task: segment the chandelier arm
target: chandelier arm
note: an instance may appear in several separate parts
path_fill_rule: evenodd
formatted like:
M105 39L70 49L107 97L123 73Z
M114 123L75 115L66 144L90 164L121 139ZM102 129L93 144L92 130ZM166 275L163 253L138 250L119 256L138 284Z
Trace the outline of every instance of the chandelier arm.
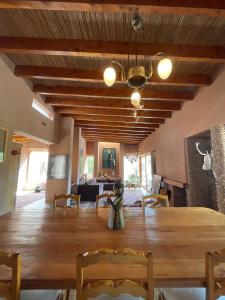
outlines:
M154 61L156 57L161 55L165 55L164 52L159 52L154 55L152 60L150 61L149 66L149 73L147 75L147 79L150 79L152 77L153 73L153 67Z
M121 63L120 65L120 63L116 61L113 61L110 63L118 65L120 67L121 71L121 77L122 81L125 81L123 82L127 81L127 79L125 69L122 65Z

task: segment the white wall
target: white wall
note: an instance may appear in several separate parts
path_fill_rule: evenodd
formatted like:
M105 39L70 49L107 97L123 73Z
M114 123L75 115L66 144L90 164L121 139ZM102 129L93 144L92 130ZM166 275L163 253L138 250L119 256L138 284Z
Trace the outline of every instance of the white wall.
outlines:
M53 200L55 194L65 194L70 193L71 183L72 165L72 161L74 138L74 121L71 117L66 118L60 118L60 124L57 143L49 146L49 155L68 155L68 171L67 178L63 179L48 179L46 185L46 202L51 203Z
M0 214L10 211L10 203L12 203L12 199L7 199L7 191L10 187L8 186L9 164L11 158L12 138L14 131L24 132L31 136L38 138L39 140L50 144L54 142L56 133L55 126L56 122L50 120L43 116L32 108L33 94L31 87L26 81L21 78L14 77L14 64L4 55L0 55L0 127L8 129L6 161L4 163L0 163ZM42 101L39 96L35 95L35 98Z

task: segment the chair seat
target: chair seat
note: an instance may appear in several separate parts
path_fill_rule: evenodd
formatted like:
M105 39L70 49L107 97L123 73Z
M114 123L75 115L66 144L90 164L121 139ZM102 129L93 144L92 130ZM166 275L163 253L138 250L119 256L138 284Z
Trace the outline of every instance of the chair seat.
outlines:
M56 300L58 295L61 292L58 290L25 290L21 291L21 296L20 300Z
M172 299L173 300L205 300L206 298L206 289L204 288L163 288L161 289L165 296L168 300ZM222 297L218 299L221 300L225 300L225 297Z

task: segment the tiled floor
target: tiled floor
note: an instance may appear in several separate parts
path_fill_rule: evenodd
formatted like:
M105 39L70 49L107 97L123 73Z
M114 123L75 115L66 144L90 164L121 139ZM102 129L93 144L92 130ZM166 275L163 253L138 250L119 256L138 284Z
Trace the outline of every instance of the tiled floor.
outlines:
M45 191L41 191L40 193L36 193L32 191L24 191L17 193L16 200L16 208L20 208L28 206L32 204L34 204L40 200L46 199L45 198Z
M42 209L46 207L45 200L45 198L42 198L41 200L33 202L34 203L29 204L22 208L29 209Z

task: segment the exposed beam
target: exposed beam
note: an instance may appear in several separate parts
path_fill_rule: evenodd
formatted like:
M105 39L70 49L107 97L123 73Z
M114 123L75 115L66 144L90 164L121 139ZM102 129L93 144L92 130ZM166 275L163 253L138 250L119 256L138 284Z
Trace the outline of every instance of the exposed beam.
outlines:
M114 134L116 135L104 134L106 135L102 134L91 134L93 135L87 134L82 134L83 137L87 137L91 138L94 137L107 138L111 138L116 140L114 141L119 140L129 140L140 141L144 139L144 136L143 138L141 137L135 137L131 136L123 137L119 135L119 132L118 135Z
M109 132L113 131L118 133L118 127L101 126L93 125L80 125L82 129L82 130L93 131L100 130ZM155 129L151 128L139 128L125 127L120 127L119 130L119 132L128 133L133 132L146 134L150 134L150 133L155 131Z
M29 9L56 10L98 12L107 12L114 13L119 12L130 13L134 11L137 6L141 13L157 13L161 14L190 15L224 16L225 16L225 5L223 0L184 0L144 0L108 0L104 1L100 0L88 0L90 1L80 0L76 1L70 0L47 0L43 1L37 0L2 0L0 3L0 8Z
M119 135L119 132L118 135L114 134L116 135L108 134L84 134L83 132L82 136L85 137L90 137L88 138L95 137L108 138L112 138L116 140L130 140L141 141L146 138L144 137L137 137L131 136L123 137Z
M66 114L66 113L75 115L78 114L95 115L99 115L108 116L106 115L113 116L131 116L133 112L126 109L120 109L100 108L79 107L73 108L75 107L58 107L54 109L56 112ZM139 117L150 118L170 118L173 114L169 111L144 111L142 110L137 112Z
M82 130L82 133L88 135L96 135L94 134L103 135L108 135L108 136L112 135L124 137L133 137L144 138L148 136L148 134L139 133L131 132L130 133L126 132L114 131L108 132L110 131L93 130Z
M76 120L87 121L108 121L115 122L134 123L134 118L133 116L102 116L80 115L75 115L63 114L61 115L69 117L68 116L72 117ZM164 119L158 118L142 118L136 122L135 123L141 124L150 124L148 123L155 124L162 124L166 121Z
M0 37L0 51L6 53L31 54L53 55L74 56L96 57L123 58L127 58L127 52L134 56L136 53L136 47L135 43L111 41L98 41L82 40L60 39L38 38L16 37ZM157 52L163 52L168 56L175 60L184 61L194 61L214 63L223 63L225 60L225 54L224 47L218 46L183 45L179 44L167 44L145 43L138 43L137 50L137 54L141 57L148 56L149 58L153 58Z
M140 124L133 122L134 123L118 122L94 121L75 121L75 126L84 127L87 125L88 126L94 126L92 127L101 126L113 128L130 128L134 129L138 128L147 129L155 128L159 128L159 124Z
M47 97L45 102L54 106L63 106L86 107L92 107L107 108L126 109L133 110L133 106L131 103L130 99L123 99L101 98L95 98L91 97L87 98L82 97L76 98L54 97ZM181 103L177 101L153 100L144 100L143 102L144 106L144 110L167 110L171 111L176 110L180 110L181 106Z
M65 80L81 82L103 82L103 75L101 71L86 70L66 68L53 67L33 66L29 66L26 65L22 66L16 66L15 71L15 75L19 77L24 77L38 79L46 79ZM153 85L157 84L158 85L163 85L186 86L203 86L211 84L211 77L207 75L201 74L192 74L188 75L182 74L174 74L170 76L167 80L163 80L159 78L155 73L147 83L148 84ZM121 78L118 78L117 82L122 82Z
M130 136L135 137L139 137L143 138L148 136L148 134L133 132L124 132L116 130L112 131L102 130L86 130L82 129L82 133L84 134L91 135L99 134L106 135L118 135L122 137L126 137Z
M84 138L88 141L90 141L94 142L92 141L105 142L119 143L126 144L138 144L142 141L126 140L117 140L110 138L105 138L93 137L91 138L89 137Z
M49 86L37 84L33 86L33 92L42 94L43 95L62 95L81 96L98 97L122 98L126 98L130 99L131 94L133 90L127 87L123 88L97 88L69 86ZM192 92L175 91L167 90L158 90L151 87L145 87L143 91L141 91L141 95L143 99L150 99L173 100L193 100L194 96Z

